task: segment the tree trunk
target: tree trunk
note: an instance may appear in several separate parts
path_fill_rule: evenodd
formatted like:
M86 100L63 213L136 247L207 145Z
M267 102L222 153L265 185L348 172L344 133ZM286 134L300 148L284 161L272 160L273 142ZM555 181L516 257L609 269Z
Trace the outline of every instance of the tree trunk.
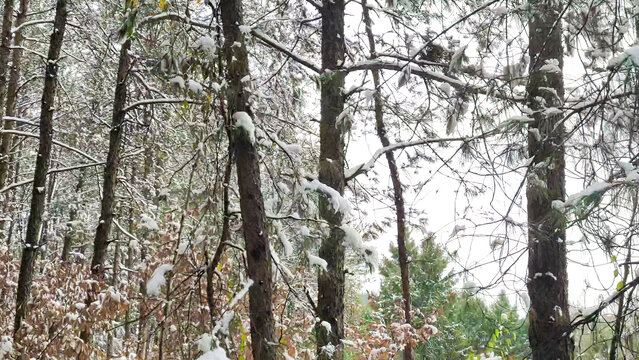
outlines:
M254 282L249 291L249 306L251 330L251 338L253 358L263 360L276 360L276 346L270 345L276 342L272 304L272 273L270 248L265 223L266 217L261 189L261 182L257 151L247 132L237 128L231 141L235 154L242 220L242 227L245 243L249 278ZM224 51L227 64L227 81L228 121L231 126L235 125L235 116L242 112L251 117L252 115L248 102L249 93L244 89L242 78L250 74L246 46L239 26L243 24L241 0L221 0L220 5L224 36Z
M125 113L123 110L125 105L127 94L127 79L130 66L130 59L128 53L131 47L131 40L127 39L122 46L120 51L115 93L109 143L109 147L104 174L103 191L101 205L101 213L99 222L94 240L94 247L91 268L92 273L100 277L104 276L104 270L109 236L113 221L113 217L115 194L117 182L117 176L120 160L120 149L125 123Z
M5 101L7 97L8 86L7 81L7 73L9 60L12 35L12 26L14 6L14 0L4 0L3 21L0 36L0 120L3 120L5 112ZM0 146L0 189L4 188L7 176L8 164L8 151L4 152L4 148ZM21 9L22 20L24 21L26 14L25 9ZM12 73L13 69L9 72Z
M23 38L21 31L17 31L14 36L14 48L11 53L11 61L9 79L6 89L6 111L3 113L8 117L16 116L17 100L17 96L20 74L20 65L23 51L21 48ZM9 153L13 137L9 134L2 134L0 137L0 189L5 187L8 176L11 157ZM29 0L20 0L20 7L15 24L17 28L26 21L29 4ZM10 195L6 194L2 206L4 215L10 212L9 204ZM13 130L15 127L15 121L9 120L5 120L2 127L6 130ZM3 219L0 223L0 229L5 229L5 222ZM9 233L12 229L13 223L10 223ZM7 240L12 236L8 233ZM6 79L6 73L1 76ZM0 114L2 114L2 109L0 106ZM6 62L2 68L6 68ZM3 46L2 51L5 51Z
M530 1L531 15L529 26L529 52L531 60L530 75L527 91L528 106L534 111L534 121L529 125L528 144L529 156L534 157L529 177L538 177L541 181L529 182L527 189L529 253L527 286L531 302L529 314L529 338L533 359L553 359L567 360L571 358L574 346L570 338L570 322L567 297L567 279L565 233L565 220L563 214L551 208L553 200L565 200L565 175L564 144L565 136L561 113L549 114L544 110L551 107L560 108L563 104L564 92L563 77L563 50L561 38L562 29L560 15L563 5L559 2L544 0ZM556 65L555 71L542 71L541 66ZM553 89L555 93L549 92L548 88Z
M396 215L397 237L398 254L400 269L402 294L404 305L404 314L406 324L411 324L411 303L408 258L406 244L405 208L404 203L402 186L396 161L392 150L385 153L389 169L394 191L394 199ZM383 115L383 105L381 95L381 84L379 70L372 70L373 83L375 87L374 98L374 105L376 129L377 134L383 147L389 146L390 144L384 122ZM377 57L375 46L374 36L372 30L372 24L366 0L362 0L363 17L370 48L371 56L371 60ZM413 359L413 354L412 345L409 341L405 346L403 353L405 360Z
M323 77L321 88L320 156L319 163L319 181L344 194L344 153L343 124L336 124L338 116L343 112L345 99L342 93L344 85L345 74L339 70L344 61L345 52L344 33L344 0L325 0L321 9L322 15L322 42L321 49ZM342 359L344 355L341 340L344 334L344 289L345 285L343 232L340 228L343 215L334 211L328 198L321 196L319 207L321 217L330 223L330 235L322 240L319 251L319 256L328 262L327 271L318 273L318 301L317 308L320 321L329 322L332 331L328 332L317 324L317 350L319 359ZM335 348L334 354L323 350L325 346L332 344Z
M53 129L52 124L57 81L58 61L66 25L67 13L66 0L57 0L53 32L51 36L41 105L40 128L40 141L33 183L31 205L24 248L23 250L17 290L16 312L14 324L14 342L20 344L20 328L23 320L26 316L31 284L33 276L34 263L36 252L39 246L39 237L46 194L45 195L46 175L48 170L51 151Z

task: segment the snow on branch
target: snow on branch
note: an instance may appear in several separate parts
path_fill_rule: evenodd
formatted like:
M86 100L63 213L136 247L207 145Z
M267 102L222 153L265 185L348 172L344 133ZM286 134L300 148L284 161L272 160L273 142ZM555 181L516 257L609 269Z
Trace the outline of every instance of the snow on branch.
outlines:
M627 291L636 287L639 283L639 276L632 281L624 285L620 290L616 291L611 295L607 298L601 301L599 305L589 309L576 315L571 321L571 330L573 330L579 326L587 324L591 322L595 321L596 317L607 307L616 300L623 294Z
M552 201L552 207L557 210L564 210L577 205L582 202L582 200L603 194L610 189L618 186L639 181L639 169L636 169L631 163L620 163L625 173L625 177L618 178L608 182L594 182L581 191L567 197L566 201L556 200Z
M50 169L46 174L49 175L55 173L70 171L89 167L98 166L104 165L105 162L94 162L96 163L83 164L67 167L62 168ZM35 180L32 178L26 180L14 183L7 186L1 189L0 188L0 193L3 193L12 189L18 187L32 183Z
M310 182L306 182L302 184L305 189L317 191L327 196L330 201L332 206L335 213L341 213L346 216L350 214L352 210L352 206L349 201L344 198L338 191L316 179Z
M412 141L395 143L378 149L367 162L345 170L345 180L348 181L361 174L368 172L375 164L380 157L386 153L401 149L422 145L433 143L452 142L469 142L484 137L496 134L502 131L505 126L500 126L488 132L476 136L468 137L433 138L416 140Z
M169 264L162 264L156 268L151 277L147 282L146 287L146 294L149 296L157 296L161 293L161 288L165 285L166 281L165 276L166 273L173 270L173 265Z
M202 102L187 98L158 98L156 99L147 99L138 101L131 104L124 108L122 111L127 112L141 106L157 104L166 104L185 103L183 102L189 103L193 103L198 104Z
M471 85L471 84L435 71L427 70L415 63L397 62L392 62L376 59L378 60L369 60L356 63L346 67L346 72L377 70L390 70L400 72L404 71L408 68L410 73L426 79L447 83L456 89L460 91L486 95L501 99L520 102L525 99L522 97L515 97L502 94L498 92L490 91L484 88Z
M313 64L313 62L307 59L295 54L290 51L282 44L258 30L252 28L251 34L265 44L285 54L295 61L303 65L317 73L321 75L322 71L320 68Z
M51 19L37 19L39 20L34 20L25 22L15 28L14 28L10 31L14 34L20 31L24 28L30 26L42 24L53 24L55 20Z
M140 21L138 26L142 26L144 25L162 21L172 21L179 22L202 28L209 29L213 28L212 24L201 22L195 21L186 16L176 13L168 12L146 17Z
M56 140L52 140L52 143L76 153L96 163L103 163L98 160L90 155L76 148ZM14 130L0 130L0 134L9 134L28 137L39 138L39 134L33 133Z

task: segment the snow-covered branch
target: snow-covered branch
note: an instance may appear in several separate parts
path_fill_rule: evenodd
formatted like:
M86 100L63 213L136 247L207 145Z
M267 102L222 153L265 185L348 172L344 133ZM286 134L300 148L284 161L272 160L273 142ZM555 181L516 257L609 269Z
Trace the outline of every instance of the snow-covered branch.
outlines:
M313 64L313 62L307 59L295 54L290 51L282 44L258 30L252 28L251 34L265 44L287 55L292 59L319 74L323 73L320 68Z
M176 13L172 13L161 13L156 15L150 16L144 18L140 21L138 26L142 26L144 25L162 21L172 21L179 22L202 28L209 29L214 28L211 24L195 21L186 16Z
M122 111L127 112L141 106L151 105L156 104L184 103L184 102L197 104L201 102L191 99L187 98L159 98L155 99L147 99L138 101L131 104L124 108Z
M89 167L100 166L104 164L104 162L95 162L97 163L82 164L68 167L52 169L47 172L47 176L48 175L55 173L70 171ZM0 193L3 193L12 189L29 184L33 182L33 178L14 183L7 186L1 189L0 188Z
M479 87L435 71L427 70L415 63L397 62L391 62L377 59L358 62L346 67L346 72L380 70L390 70L400 72L407 68L411 69L409 73L426 79L449 84L458 91L480 94L493 97L500 99L519 102L524 101L524 97L518 97L490 90L483 87Z
M39 20L34 20L25 22L15 28L12 29L12 33L16 33L20 31L24 28L30 26L42 24L53 24L55 20L51 19L37 19Z
M100 163L100 161L88 154L74 147L53 139L52 143L61 147L67 149L80 155L96 163ZM33 133L14 130L0 130L0 134L9 134L28 137L39 138L39 134Z
M594 308L588 309L586 311L576 315L571 321L571 329L573 330L579 326L587 324L594 321L600 313L623 294L627 291L636 287L639 283L639 276L632 281L624 285L620 290L615 292L607 298L600 302L600 304Z
M355 166L346 170L345 171L345 180L348 181L361 174L368 172L375 164L378 159L383 155L388 152L416 146L434 143L453 142L467 142L493 135L501 131L501 127L476 136L468 137L431 138L397 143L388 145L377 150L367 162Z
M139 243L141 243L139 239L129 232L123 227L122 227L116 219L113 219L113 222L120 231L131 239L136 241Z

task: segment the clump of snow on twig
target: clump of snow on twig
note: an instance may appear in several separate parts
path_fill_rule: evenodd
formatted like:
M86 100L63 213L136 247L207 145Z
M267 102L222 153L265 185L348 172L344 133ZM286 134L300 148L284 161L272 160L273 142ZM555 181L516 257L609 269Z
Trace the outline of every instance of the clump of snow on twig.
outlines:
M148 296L155 296L159 295L162 287L166 284L165 274L173 269L173 265L169 264L164 264L157 267L153 273L151 277L147 282L146 287L146 292Z
M344 215L349 215L352 210L352 206L349 201L344 198L338 191L323 183L316 179L310 182L306 182L303 186L305 189L318 191L326 195L329 199L333 208L336 213L340 212Z

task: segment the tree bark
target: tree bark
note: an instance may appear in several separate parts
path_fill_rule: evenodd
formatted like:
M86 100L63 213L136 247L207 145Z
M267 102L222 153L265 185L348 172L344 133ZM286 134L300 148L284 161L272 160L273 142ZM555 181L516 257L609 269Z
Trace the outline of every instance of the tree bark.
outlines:
M549 114L545 109L553 107L559 109L563 104L564 95L563 72L563 50L561 36L562 28L560 16L563 5L559 2L547 0L535 0L530 2L531 10L529 25L529 52L531 60L530 75L527 91L528 106L534 111L534 121L529 125L528 144L529 156L534 157L529 178L536 176L540 181L528 181L527 196L529 250L527 287L531 301L529 313L529 338L533 359L554 359L567 360L571 358L574 346L570 338L570 322L567 295L567 270L565 236L565 220L563 214L552 209L552 201L565 199L565 171L564 148L565 132L561 114L554 111ZM545 65L556 65L555 71L545 71L540 68ZM551 93L548 88L554 89L555 94Z
M8 87L7 78L7 74L9 59L11 51L12 29L14 5L14 0L4 0L3 21L0 36L0 120L3 120L5 112L5 102L7 98ZM0 189L5 187L8 169L8 151L3 151L4 147L0 146ZM22 14L22 22L26 17L26 10L23 8L18 17L19 20ZM11 69L10 73L14 72Z
M130 65L130 59L128 53L131 47L131 40L127 39L122 46L120 51L112 118L109 143L109 147L104 174L103 191L101 203L101 213L99 222L94 240L94 247L91 268L92 273L100 277L104 276L105 263L110 231L112 226L114 214L114 204L117 181L117 177L120 161L120 148L125 125L125 113L124 109L127 95L127 81Z
M242 227L245 243L249 278L254 282L249 291L249 304L252 352L254 359L275 360L277 347L271 344L276 343L272 303L272 273L270 248L265 223L266 217L261 189L261 182L257 151L247 132L237 128L231 140L235 155L242 221ZM243 24L241 0L221 0L220 5L224 36L224 51L227 67L227 111L228 125L235 125L235 115L239 112L244 112L253 118L248 100L249 94L244 88L242 79L249 74L248 54L242 33L239 26Z
M27 232L25 240L25 246L23 250L17 290L16 312L14 324L14 342L20 344L20 329L22 322L26 316L31 284L33 275L35 255L40 244L38 239L42 222L42 216L45 202L46 176L48 169L51 152L53 129L52 123L57 82L58 62L67 21L67 5L66 0L58 0L56 6L56 12L53 31L50 41L41 106L40 126L40 138L39 149L35 169L30 212L27 227Z
M343 93L345 75L340 69L343 64L345 54L344 31L344 9L345 5L343 0L325 0L321 9L322 17L322 40L321 51L323 76L321 87L320 157L319 162L319 181L343 194L345 182L344 175L344 124L337 124L337 119L343 110L345 101ZM318 300L317 309L320 320L330 323L333 331L329 332L317 325L317 350L319 359L340 359L344 357L342 339L344 335L344 289L345 285L343 232L340 228L343 216L340 212L334 212L328 198L321 196L319 206L320 216L331 225L330 235L322 240L319 251L319 256L328 262L327 271L318 273ZM330 343L336 348L333 354L322 350Z
M11 63L9 69L9 79L6 88L6 110L4 114L9 117L16 116L17 100L17 96L20 74L20 67L23 50L21 48L23 37L21 30L15 33L14 38L14 48L11 53ZM12 135L4 133L0 137L0 189L4 188L6 184L6 180L9 176L9 165L11 161L9 152L11 147L12 139ZM18 27L26 21L29 4L29 0L20 0L20 7L17 16L15 25ZM15 121L9 120L5 120L3 123L4 130L13 130L15 127ZM9 213L10 194L7 194L2 207L5 214ZM0 223L0 229L5 229L5 222L3 219ZM9 232L11 232L13 223L11 222ZM9 233L6 239L10 239L11 235ZM0 114L2 114L2 109L0 106ZM6 73L2 75L6 79ZM6 64L1 68L6 68ZM5 51L3 46L2 51Z
M398 254L400 269L402 294L404 306L404 315L406 324L411 324L411 303L408 258L406 244L405 208L401 181L394 154L391 150L385 153L389 169L394 192L394 199L396 216L397 238ZM377 134L383 147L389 146L390 142L388 138L383 116L383 104L381 94L381 84L379 70L371 70L375 89L374 96L373 95L376 129ZM370 48L371 60L377 57L375 46L374 36L372 30L372 24L366 0L362 0L362 6L364 22ZM405 344L403 353L404 359L409 360L414 358L411 342Z

